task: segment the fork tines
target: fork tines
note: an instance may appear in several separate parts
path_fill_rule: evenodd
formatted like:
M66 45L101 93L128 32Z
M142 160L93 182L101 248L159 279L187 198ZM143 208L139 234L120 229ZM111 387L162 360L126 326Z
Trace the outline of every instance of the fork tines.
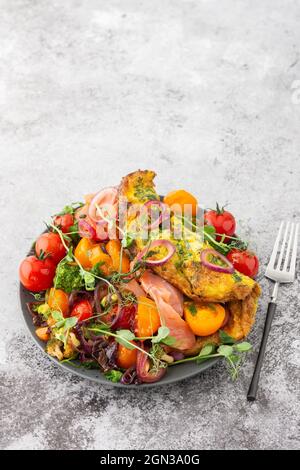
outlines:
M288 222L281 222L270 260L266 272L266 276L278 282L293 282L295 275L297 252L299 224Z

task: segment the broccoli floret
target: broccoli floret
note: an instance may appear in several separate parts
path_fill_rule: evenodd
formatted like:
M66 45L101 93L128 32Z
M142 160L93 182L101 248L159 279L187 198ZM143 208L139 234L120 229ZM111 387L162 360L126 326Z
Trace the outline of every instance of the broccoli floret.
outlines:
M84 285L84 281L81 275L79 266L66 263L60 263L57 267L55 276L54 280L54 284L55 288L60 289L70 294L73 290L81 289Z
M120 371L116 370L111 370L104 373L104 374L107 379L115 383L120 381L123 375L124 374Z

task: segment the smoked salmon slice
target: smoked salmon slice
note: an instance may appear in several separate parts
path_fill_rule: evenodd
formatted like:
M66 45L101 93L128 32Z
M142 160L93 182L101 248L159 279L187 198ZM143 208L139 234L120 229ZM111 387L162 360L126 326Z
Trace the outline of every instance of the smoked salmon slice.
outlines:
M172 345L173 348L181 350L192 348L195 344L195 337L187 323L181 318L183 311L183 297L180 291L163 279L149 271L147 271L140 277L141 284L146 293L155 301L161 320L161 324L169 328L171 337L175 339L175 341Z

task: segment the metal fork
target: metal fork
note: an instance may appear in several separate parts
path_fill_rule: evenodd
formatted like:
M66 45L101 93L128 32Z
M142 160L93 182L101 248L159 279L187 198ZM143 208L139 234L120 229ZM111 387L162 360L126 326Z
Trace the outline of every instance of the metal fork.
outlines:
M262 338L260 348L255 367L251 383L248 391L247 398L250 402L256 399L260 374L267 343L267 341L276 308L276 302L278 294L279 286L282 283L289 283L293 282L295 278L297 251L299 224L281 222L281 223L271 256L270 260L265 273L265 276L275 282L273 292L268 307L266 319ZM282 243L280 244L282 238Z

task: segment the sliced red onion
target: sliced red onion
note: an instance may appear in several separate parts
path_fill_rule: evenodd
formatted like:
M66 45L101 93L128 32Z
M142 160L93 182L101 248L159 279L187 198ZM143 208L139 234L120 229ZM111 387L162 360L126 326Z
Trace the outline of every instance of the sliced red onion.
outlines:
M108 293L108 288L107 284L103 281L100 281L97 285L94 291L94 300L95 304L96 312L100 313L102 311L101 306L101 301Z
M141 382L144 383L151 383L159 381L166 373L166 368L161 368L156 371L155 372L150 370L150 361L148 356L144 353L138 350L137 353L137 362L136 367L137 375Z
M159 207L161 210L158 218L156 219L146 227L145 228L146 230L150 229L154 229L158 227L164 219L165 220L169 215L169 209L167 205L160 201L156 200L149 200L151 201L147 201L144 205L144 207L150 207L150 208L154 205Z
M96 235L96 231L95 230L86 220L82 219L81 218L78 222L78 228L80 236L85 238L94 239Z
M120 300L118 303L118 310L116 315L111 325L111 329L113 330L122 329L133 329L137 310L137 304L133 304L125 306L120 307Z
M176 250L175 246L168 240L163 239L159 239L151 242L150 246L145 247L136 257L137 261L143 261L148 265L156 265L156 266L164 264L166 262L172 257ZM144 261L143 258L150 250L158 246L163 246L168 249L168 253L164 258L157 260L152 260L146 258Z
M140 383L139 379L138 379L136 371L135 366L132 366L126 370L123 375L120 381L121 383L125 385L138 384Z
M169 352L168 354L173 357L175 361L181 360L185 357L183 353L178 351L171 351L173 352Z
M231 274L234 272L234 268L227 258L215 250L213 249L204 249L201 253L201 261L204 266L214 271L219 272ZM210 256L215 256L213 257L217 258L222 261L222 263L226 266L217 265L208 260Z
M110 212L110 218L116 217L117 213L117 208L118 190L114 187L109 187L99 191L93 198L91 202L88 210L88 214L91 219L96 223L103 219L102 215L97 213L98 207L102 208L104 206L109 206Z

